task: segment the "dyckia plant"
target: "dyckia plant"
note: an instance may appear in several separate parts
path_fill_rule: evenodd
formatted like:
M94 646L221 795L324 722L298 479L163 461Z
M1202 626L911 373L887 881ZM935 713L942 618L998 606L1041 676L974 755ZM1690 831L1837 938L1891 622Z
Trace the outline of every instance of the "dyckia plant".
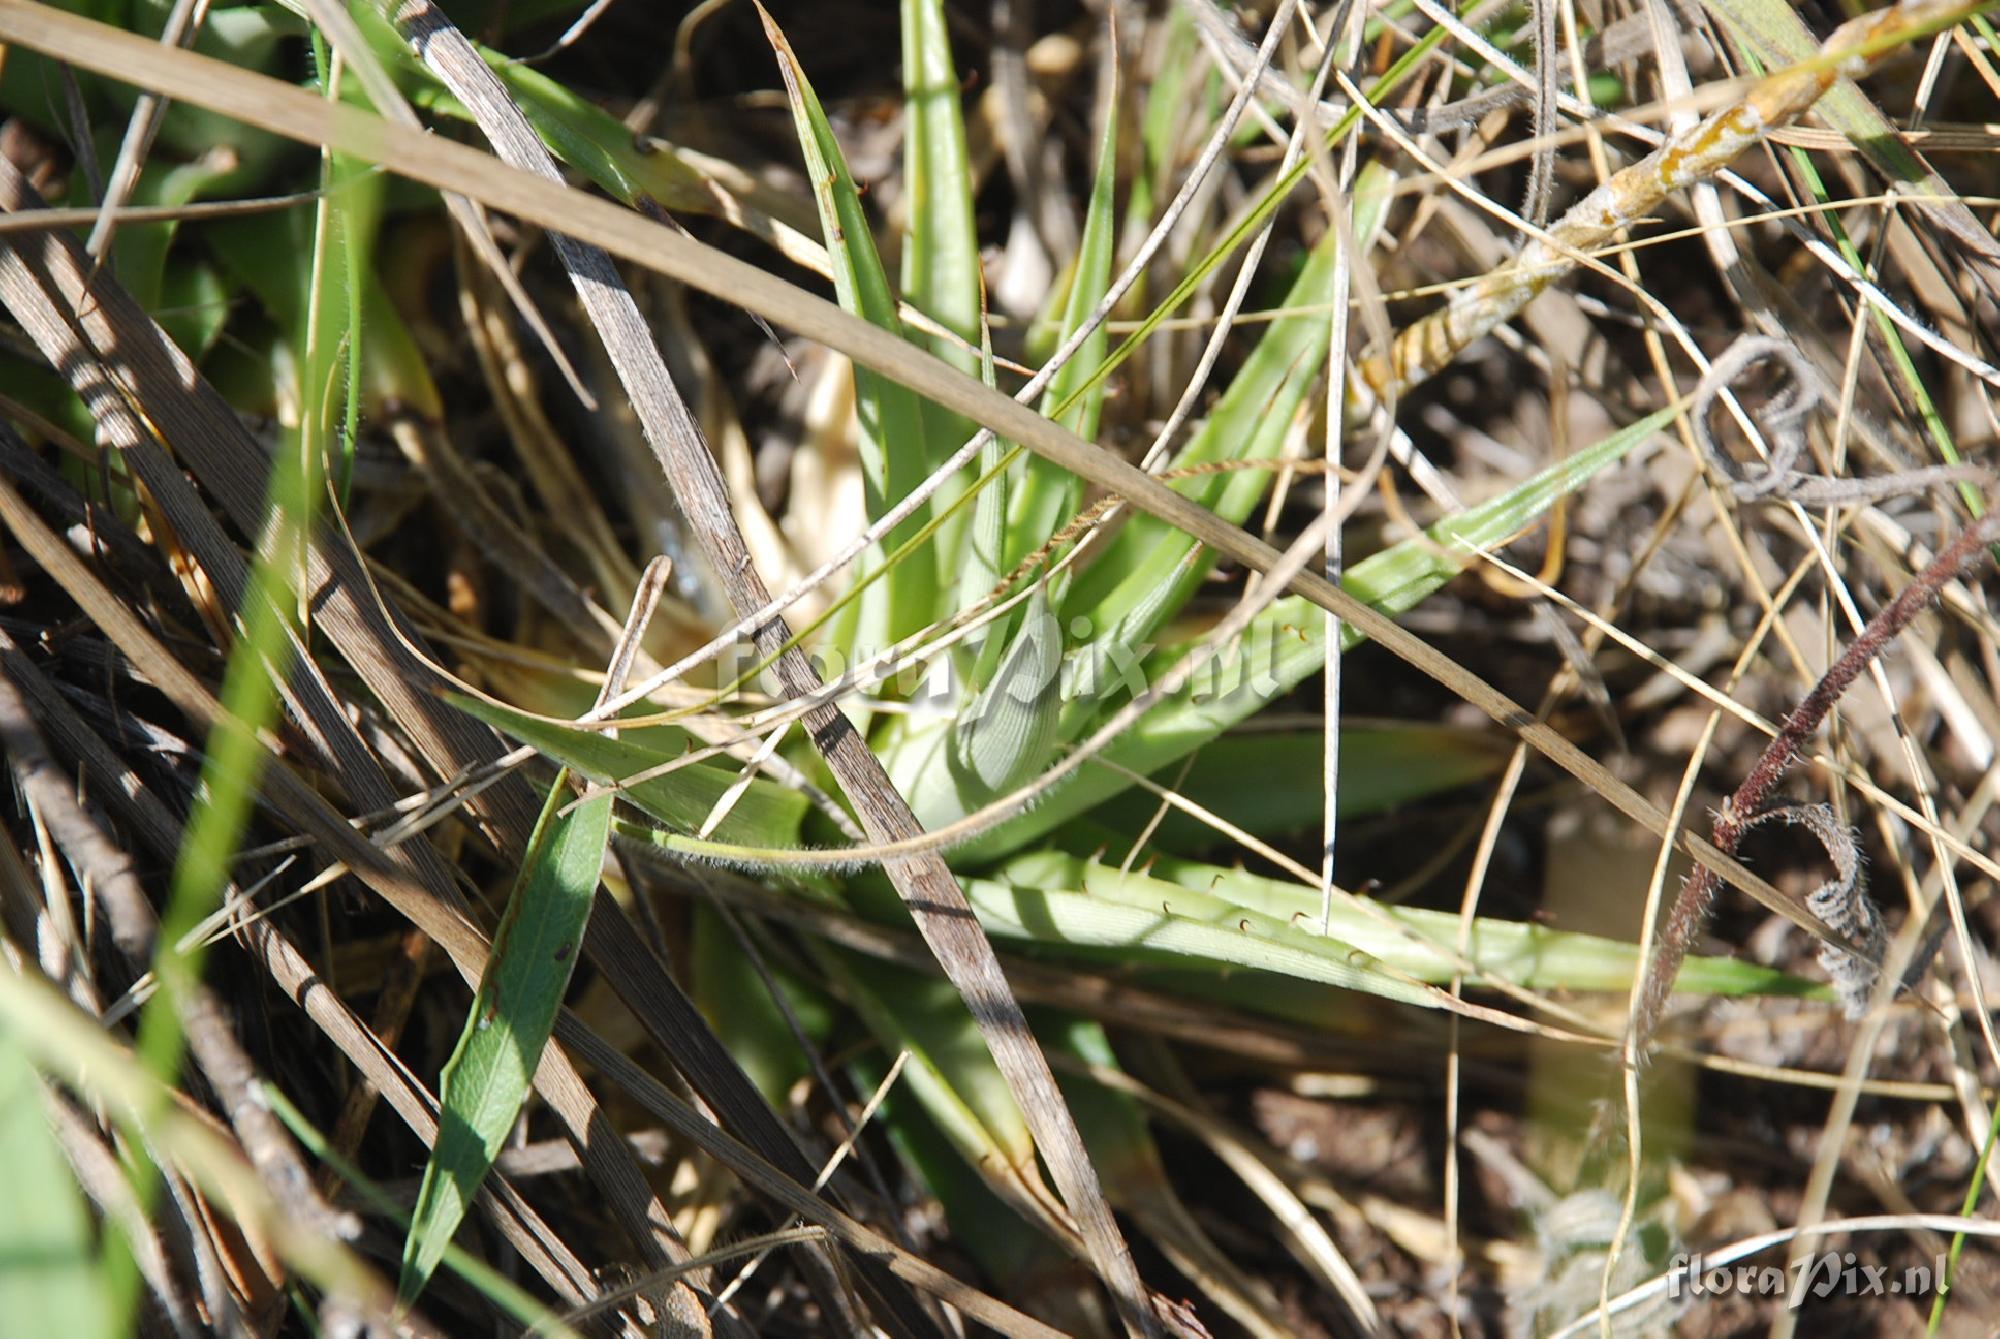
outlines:
M1304 599L1278 599L1113 739L1077 748L1165 678L1194 645L1184 628L1218 556L1162 520L1092 504L1077 477L1003 439L976 439L969 423L876 372L855 371L851 427L878 541L852 566L844 595L798 635L960 878L985 930L1006 944L1177 980L1204 966L1230 981L1225 999L1256 1012L1263 998L1297 1018L1302 997L1259 992L1257 974L1314 984L1329 1018L1344 991L1438 1009L1454 976L1536 990L1626 990L1637 963L1630 945L1484 919L1462 938L1454 918L1395 912L1343 893L1322 925L1320 893L1149 850L1146 874L1116 860L1135 835L1102 826L1112 804L1146 774L1166 775L1257 713L1280 706L1326 662L1322 622ZM827 1018L825 991L852 1008L887 1053L908 1055L888 1128L968 1230L990 1194L1062 1243L1027 1122L954 991L807 936L818 985L736 966L737 940L708 931L695 984L774 1102L806 1068L785 1017ZM905 0L906 139L900 284L892 284L867 210L801 57L772 32L839 302L852 313L995 382L977 251L968 240L971 168L955 104L937 91L957 88L937 4ZM607 736L468 698L464 708L621 796L626 837L676 859L721 862L831 910L899 921L896 900L868 854L818 811L692 741L667 712ZM1157 471L1179 492L1228 522L1244 523L1262 506L1324 400L1332 328L1326 313L1343 291L1343 247L1366 263L1396 181L1384 167L1363 163L1346 197L1349 214L1299 260L1241 359ZM1116 222L1121 98L1107 74L1097 127L1096 168L1071 257L1041 317L1065 358L1042 373L1041 411L1087 438L1104 414L1114 259L1140 245ZM1349 568L1343 587L1388 614L1406 611L1672 423L1663 410ZM1355 816L1416 797L1398 779L1416 771L1441 790L1488 773L1501 759L1476 738L1356 727L1339 800ZM1799 983L1749 964L1702 961L1682 977L1684 987L1721 993L1792 992ZM1100 1166L1153 1158L1144 1122L1135 1110L1083 1131ZM1093 1023L1049 1015L1036 1028L1045 1050L1113 1064ZM738 706L742 734L811 769L810 750L785 734L791 710ZM734 690L773 688L769 657L747 639L724 655L717 679ZM956 458L924 504L894 518L890 509ZM1297 834L1297 819L1264 828L1273 841ZM1214 844L1184 824L1192 854ZM1309 772L1284 784L1318 789Z
M1861 310L1943 466L1843 480L1852 399L1767 332L1678 399L1663 329L1710 366L1670 306L1630 282L1656 386L1598 406L1602 430L1534 459L1488 440L1499 469L1465 502L1398 415L1411 397L1580 271L1616 278L1628 236L1815 109L1982 273L2000 274L1990 235L1855 84L1919 38L1965 24L1983 78L1994 37L1978 4L1906 0L1815 37L1785 5L1713 0L1747 75L1711 100L1616 122L1641 147L1617 168L1600 151L1624 83L1549 48L1639 49L1556 5L1277 6L1261 46L1211 2L1167 5L1140 60L1114 4L1028 53L997 31L990 93L953 61L965 5L897 4L901 164L872 189L825 57L755 7L783 163L763 176L632 133L689 81L697 5L662 83L624 121L579 93L572 56L605 6L308 0L207 7L0 2L0 102L76 158L70 193L100 218L0 235L0 299L20 336L0 352L0 413L59 451L59 468L1 431L0 514L57 608L27 655L0 626L0 734L36 836L8 884L0 994L0 1147L41 1209L0 1212L0 1311L67 1334L129 1332L147 1291L176 1328L268 1325L311 1287L330 1320L418 1328L445 1272L531 1331L751 1328L717 1253L716 1168L799 1220L756 1245L797 1251L818 1322L941 1334L935 1297L996 1331L1041 1333L1012 1303L1082 1260L1096 1281L1042 1307L1065 1328L1150 1333L1185 1319L1147 1291L1160 1257L1246 1333L1283 1334L1293 1313L1182 1200L1162 1126L1197 1137L1284 1227L1297 1267L1357 1331L1380 1329L1375 1296L1300 1197L1305 1178L1203 1105L1166 1036L1305 1066L1322 1040L1436 1025L1456 1103L1466 1018L1611 1055L1630 996L1626 1075L1651 1051L1669 995L1832 997L1773 966L1695 952L1714 892L1730 881L1816 935L1854 1014L1900 987L1854 839L1830 805L1766 806L1844 692L1992 541L1993 522L1966 528L1868 623L1834 580L1856 634L1715 820L1713 846L1688 838L1692 766L1670 812L1586 754L1545 710L1529 711L1394 623L1475 569L1499 590L1558 600L1559 539L1540 577L1496 576L1502 552L1682 436L1718 508L1845 506L1950 484L1976 516L1986 475L1961 463L1917 356L1991 387L2000 370L1897 304L1800 147L1794 166L1832 241L1785 217ZM1663 839L1697 861L1659 949L1476 907L1530 747ZM1554 1327L1632 1285L1636 1322L1669 1217L1635 1141L1629 1165L1569 1194L1506 1166L1550 1266L1516 1310ZM1467 134L1532 101L1526 206L1478 201L1522 238L1398 330L1370 276L1405 262L1404 219L1443 217L1441 130ZM1456 913L1334 881L1335 831L1482 782L1500 794ZM256 1074L199 971L205 947L232 932L342 1054L330 1131ZM336 935L302 950L258 894L310 855L301 895L354 887L398 912L399 956L369 1020L342 998ZM644 1264L625 1287L558 1237L507 1169L553 1163L525 1138L536 1093ZM1341 657L1370 639L1494 719L1494 729L1343 714ZM197 1308L150 1223L164 1204L230 1212L250 1230ZM1801 904L1734 861L1744 834L1787 815L1827 845L1839 877ZM886 1142L1002 1300L964 1286L912 1250L877 1149ZM384 1194L355 1163L381 1095L427 1152L412 1195ZM436 948L452 979L450 1056L419 1075L398 1056ZM453 524L419 545L443 575L395 571L409 503L368 482L387 456ZM60 845L135 979L106 1001L51 852ZM438 348L475 365L508 451L470 459ZM649 1176L605 1094L615 1087L686 1147L695 1178ZM172 877L159 913L78 797L100 795ZM163 805L71 698L190 768ZM454 1244L476 1208L542 1282L536 1297ZM204 1072L257 1176L180 1107L183 1053ZM42 675L86 623L119 701ZM708 245L676 221L698 214L810 276L801 286ZM718 368L738 337L782 369L779 414ZM608 992L686 1084L663 1083L601 1029ZM1591 137L1593 180L1557 209L1562 118ZM1757 411L1739 374L1774 348L1797 387ZM0 144L0 213L41 209L29 172ZM74 1185L41 1175L59 1150L118 1229L100 1249ZM1761 474L1719 444L1724 415L1779 445ZM364 1259L336 1180L396 1235ZM842 1143L824 1167L802 1147L801 1090ZM1958 858L1974 854L1922 797L1899 811ZM755 337L708 330L694 292L740 307ZM417 314L449 252L456 324ZM1841 435L1806 474L1807 426L1837 404ZM578 23L534 60L513 40L555 17ZM1581 1181L1624 1155L1603 1112ZM1758 626L1806 662L1781 614L1808 563ZM256 189L276 200L203 215L201 201ZM755 417L783 419L782 450L752 442ZM1774 557L1729 532L1759 583ZM654 885L692 893L662 925ZM1428 494L1414 521L1385 478ZM131 1055L102 1034L137 1015ZM867 1189L836 1167L858 1143ZM679 281L646 290L623 261ZM166 703L186 741L142 715ZM419 131L427 118L494 149Z

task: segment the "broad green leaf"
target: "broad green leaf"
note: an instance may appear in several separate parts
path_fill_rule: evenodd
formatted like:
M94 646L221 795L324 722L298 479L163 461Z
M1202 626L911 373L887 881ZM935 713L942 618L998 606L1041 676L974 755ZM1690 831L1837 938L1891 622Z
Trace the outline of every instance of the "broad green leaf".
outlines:
M1447 983L1453 976L1459 919L1455 913L1386 906L1347 893L1335 896L1326 937L1319 935L1320 889L1197 862L1160 859L1144 874L1048 851L1008 861L993 880L973 880L967 890L984 923L995 933L1049 943L1116 945L1119 925L1155 926L1129 942L1133 948L1167 949L1220 964L1252 967L1435 1007L1435 997L1408 982ZM1531 990L1629 990L1638 961L1638 946L1616 940L1492 918L1475 918L1466 956L1485 976ZM1712 994L1797 993L1797 979L1770 968L1726 958L1690 959L1678 982L1681 990ZM1095 903L1094 914L1076 902Z
M672 762L695 743L683 732L670 728L646 728L612 740L601 731L557 724L487 701L453 695L449 700L462 709L599 784L612 785ZM740 775L740 765L701 762L622 788L618 794L653 818L678 832L697 832L715 804ZM745 789L713 836L718 840L783 846L795 841L808 802L799 792L758 777Z
M72 77L92 125L125 125L139 91L131 86L28 53L23 59L9 59L0 70L0 107L51 133L56 142L73 145L73 131L67 120L65 82ZM261 176L277 158L296 154L294 143L246 124L242 120L181 101L170 101L159 122L154 151L165 157L191 160L218 148L234 154L238 164L252 177ZM290 44L304 31L301 22L271 4L211 7L196 31L194 50L248 70L276 74L294 59ZM157 39L173 6L153 3L133 6L112 17L101 6L71 3L60 6L70 11L99 13L115 25Z
M767 14L764 26L780 66L832 266L837 301L845 310L901 337L904 333L895 299L871 237L870 224L853 179L821 105L788 43ZM853 370L860 427L860 452L868 516L876 519L926 477L925 428L920 399L906 387L858 364ZM858 652L871 653L927 626L935 611L938 562L934 554L918 553L864 593L858 622L847 644ZM927 518L928 508L921 508L884 538L889 551L913 535Z
M531 1090L535 1072L575 966L609 837L612 796L605 791L574 801L560 775L546 802L458 1044L441 1073L439 1132L424 1174L403 1255L399 1292L406 1300L416 1297L441 1259Z
M90 1220L68 1164L46 1122L37 1072L10 1032L0 1027L0 1168L0 1293L0 1330L23 1335L95 1337L107 1335L108 1318L97 1270Z
M1287 693L1324 665L1322 612L1300 596L1278 600L1254 619L1237 642L1222 650L1177 693L1173 693L1106 748L1105 758L1144 776L1179 759ZM1341 578L1344 590L1391 617L1409 610L1467 567L1479 549L1497 546L1538 519L1553 504L1666 426L1680 411L1673 407L1656 413L1546 469L1501 496L1433 525L1426 533L1354 564ZM954 861L970 868L980 859L1015 849L1131 784L1111 768L1085 767L1027 812L953 852ZM1129 682L1099 685L1099 719L1128 697ZM1133 677L1141 682L1164 671L1167 655L1153 655ZM1358 645L1363 638L1351 624L1342 624L1342 649Z
M1316 829L1324 817L1319 773L1324 757L1324 738L1318 730L1279 732L1254 729L1220 736L1197 751L1185 776L1174 773L1176 794L1252 835L1271 837ZM1340 724L1338 811L1343 820L1376 814L1495 774L1504 763L1514 741L1491 732L1422 722L1347 720ZM1106 803L1091 815L1091 822L1119 832L1138 832L1162 803L1155 795L1135 788ZM1170 852L1228 840L1200 820L1176 808L1168 811L1154 832L1151 846Z

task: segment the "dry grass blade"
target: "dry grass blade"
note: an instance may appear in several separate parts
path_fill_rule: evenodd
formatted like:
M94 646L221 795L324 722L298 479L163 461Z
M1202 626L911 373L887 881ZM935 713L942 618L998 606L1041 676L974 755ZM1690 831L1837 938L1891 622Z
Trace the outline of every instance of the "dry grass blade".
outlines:
M129 856L110 839L78 802L73 783L61 773L37 729L29 701L8 672L0 671L0 741L21 791L37 809L78 874L94 888L106 909L113 939L136 968L152 962L159 924ZM191 1052L224 1100L226 1112L247 1155L276 1198L296 1209L310 1230L351 1237L354 1225L343 1221L319 1199L296 1147L254 1091L258 1072L234 1035L226 1009L211 990L198 984L179 999Z
M731 1064L726 1054L700 1054L701 1044L720 1052L712 1034L695 1035L699 1017L667 976L659 980L687 1013L680 1031L665 1032L681 1044L674 1057L693 1077L709 1084L702 1095L759 1141L753 1150L696 1113L565 1010L555 1028L561 1041L745 1180L810 1221L825 1225L855 1250L855 1262L864 1279L876 1268L946 1299L968 1316L1008 1333L1047 1335L1054 1333L900 1249L808 1191L814 1172L753 1090L748 1098L765 1117L763 1127L746 1117L731 1089L711 1083L717 1066ZM439 902L350 827L282 760L271 756L264 766L266 794L272 805L445 948L462 975L474 982L483 969L488 947L482 934L455 910ZM205 725L219 719L220 705L85 567L25 503L8 479L0 475L0 520L145 676L185 713ZM578 1140L588 1166L599 1142L628 1147L599 1116L590 1140ZM300 959L281 979L302 991L316 975ZM629 955L635 936L613 931L607 936ZM627 970L628 957L600 957L608 972ZM557 1049L546 1051L537 1087L547 1082ZM565 1111L565 1092L542 1088L557 1112ZM591 921L593 939L606 937L604 917Z
M227 114L309 144L329 144L430 184L477 195L489 204L601 246L830 346L1011 438L1188 533L1222 554L1260 572L1276 565L1277 552L1102 450L936 359L767 273L622 208L499 164L489 155L394 127L373 116L326 104L285 85L188 53L162 52L153 44L25 0L0 0L0 37ZM1486 713L1652 833L1672 837L1683 850L1770 909L1818 937L1826 932L1800 905L1704 840L1671 828L1664 811L1496 689L1312 571L1293 574L1289 586Z
M1518 313L1535 296L1571 271L1578 258L1615 239L1619 232L1638 223L1664 198L1716 173L1806 111L1843 76L1859 74L1893 54L1914 37L1958 21L1977 8L1952 0L1908 0L1902 4L1849 21L1829 36L1816 60L1778 71L1757 83L1738 101L1704 119L1687 133L1673 136L1644 159L1619 172L1573 206L1544 234L1532 238L1518 255L1454 298L1445 308L1400 332L1386 355L1362 361L1357 375L1376 396L1385 398L1415 386L1455 358L1462 350Z
M243 532L257 534L268 458L222 399L117 283L101 274L92 285L81 250L60 234L13 238L0 253L0 296L98 415L100 431L117 448L230 607L240 608L247 589L247 565L179 467L188 464ZM306 554L306 588L316 592L319 626L434 757L442 754L444 775L493 754L494 740L421 687L432 671L392 626L393 615L365 596L359 556L338 532L325 532ZM643 1253L665 1265L679 1250L663 1208L624 1146L586 1133L607 1124L579 1074L557 1053L543 1063L544 1094L584 1145L592 1171ZM291 674L281 685L289 707L322 761L353 800L370 809L392 804L398 792L294 633ZM452 871L427 842L413 842L375 860L406 880L405 915L413 897L468 930ZM0 207L19 208L34 202L16 168L0 160ZM517 796L497 787L484 793L489 818L506 822L506 802L528 804L526 786L516 780ZM359 840L315 795L313 806L346 842ZM170 459L160 442L169 443L181 461Z
M885 862L885 867L946 973L967 1004L1014 1091L1101 1278L1111 1291L1128 1328L1143 1335L1157 1332L1150 1305L1065 1102L962 890L940 855L922 853ZM629 395L644 431L714 572L737 610L748 613L771 600L742 539L717 465L655 347L650 331L607 254L558 231L551 239ZM428 0L407 0L395 13L419 54L470 109L505 160L550 182L561 176L532 129L472 47ZM806 730L856 809L865 831L876 841L895 842L921 835L916 820L864 739L835 705L825 703L806 714ZM775 673L788 696L809 696L824 686L782 619L774 619L754 632L759 652L776 658Z

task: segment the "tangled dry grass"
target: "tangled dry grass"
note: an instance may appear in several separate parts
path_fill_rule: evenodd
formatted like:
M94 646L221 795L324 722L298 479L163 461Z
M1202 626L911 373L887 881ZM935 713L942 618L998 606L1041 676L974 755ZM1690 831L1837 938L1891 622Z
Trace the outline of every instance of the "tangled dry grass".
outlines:
M0 737L12 774L0 918L0 1334L370 1333L1989 1334L2000 1306L1986 1166L1994 1128L1995 528L1994 32L1982 3L1392 3L590 4L0 4Z

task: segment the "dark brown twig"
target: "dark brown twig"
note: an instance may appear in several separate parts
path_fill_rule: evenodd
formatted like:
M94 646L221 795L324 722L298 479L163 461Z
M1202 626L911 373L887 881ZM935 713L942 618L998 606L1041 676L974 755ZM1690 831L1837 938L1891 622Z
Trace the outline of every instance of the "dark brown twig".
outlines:
M1967 528L1876 616L1790 714L1743 781L1716 813L1710 840L1717 849L1733 856L1742 838L1768 806L1773 789L1847 689L1982 548L2000 534L2000 516L1991 516ZM1686 880L1660 932L1659 947L1649 965L1639 1005L1630 1024L1628 1054L1644 1057L1684 960L1703 931L1721 881L1709 866L1700 864ZM1869 946L1856 942L1857 957L1867 954Z

